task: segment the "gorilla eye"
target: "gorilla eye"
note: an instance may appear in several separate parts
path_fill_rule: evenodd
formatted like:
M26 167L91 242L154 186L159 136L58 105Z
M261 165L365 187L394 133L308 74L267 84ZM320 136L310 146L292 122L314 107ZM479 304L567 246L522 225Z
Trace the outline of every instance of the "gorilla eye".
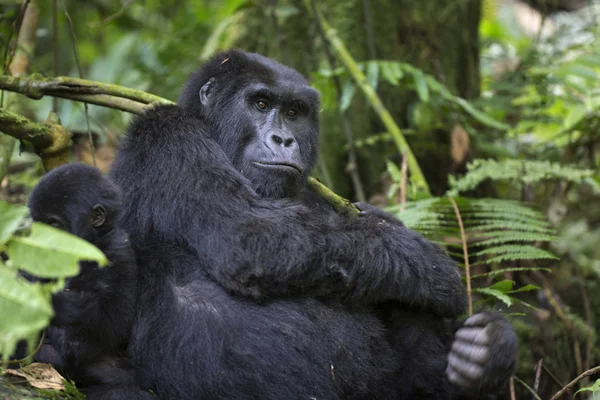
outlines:
M268 108L268 104L264 101L257 101L256 103L256 107L260 110L266 110Z
M295 117L297 115L297 111L296 110L292 108L293 109L288 109L287 114L288 117Z

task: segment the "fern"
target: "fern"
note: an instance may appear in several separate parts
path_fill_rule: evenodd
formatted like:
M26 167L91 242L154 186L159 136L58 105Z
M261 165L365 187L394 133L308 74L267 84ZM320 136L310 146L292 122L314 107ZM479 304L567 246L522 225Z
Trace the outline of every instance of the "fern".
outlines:
M509 159L501 161L476 159L467 166L469 172L459 180L450 176L450 184L452 188L447 194L451 196L457 196L459 193L475 189L480 184L484 181L489 179L494 181L505 180L526 184L530 184L547 180L559 180L576 183L577 184L586 183L593 187L594 190L599 191L600 189L598 185L594 180L595 171L588 169L581 169L569 166L564 166L546 161L530 161Z
M539 242L548 242L554 239L554 231L543 215L536 210L516 201L495 199L478 199L459 197L453 198L459 210L467 243L468 265L488 265L491 269L487 272L471 276L472 281L483 278L493 279L506 273L550 269L536 265L523 267L512 265L518 261L544 260L557 259L549 252L534 245ZM444 246L450 255L462 266L466 265L458 219L450 198L442 197L410 202L404 205L404 211L398 204L387 209L392 212L408 227L420 232L433 241ZM516 302L523 304L520 300L513 298L513 294L537 289L530 285L514 290L512 281L502 280L489 287L476 288L471 291L487 298L493 298L510 305Z

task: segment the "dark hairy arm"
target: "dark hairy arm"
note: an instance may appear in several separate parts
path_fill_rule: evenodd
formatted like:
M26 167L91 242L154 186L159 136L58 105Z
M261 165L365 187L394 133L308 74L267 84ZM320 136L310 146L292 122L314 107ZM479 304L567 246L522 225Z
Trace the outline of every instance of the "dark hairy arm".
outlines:
M455 316L463 312L466 304L466 296L454 263L438 247L412 231L372 216L353 218L315 213L298 202L259 198L244 177L234 169L218 145L207 134L202 122L176 106L160 106L147 112L133 123L119 153L111 174L123 192L125 216L124 223L133 240L143 241L146 234L150 232L166 240L195 249L200 263L210 277L233 293L258 299L290 295L330 296L334 294L343 295L348 301L370 304L392 299L417 307L430 309L439 316Z

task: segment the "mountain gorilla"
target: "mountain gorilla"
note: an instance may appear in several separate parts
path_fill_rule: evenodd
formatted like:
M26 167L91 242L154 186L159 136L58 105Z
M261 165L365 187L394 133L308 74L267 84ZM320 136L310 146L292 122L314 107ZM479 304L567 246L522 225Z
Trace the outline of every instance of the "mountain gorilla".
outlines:
M465 387L474 397L504 384L515 366L515 341L511 328L503 318L483 313L472 318L453 336L445 317L454 319L465 310L466 296L455 265L438 247L400 224L389 222L377 216L346 217L322 208L310 207L298 200L317 157L319 96L296 71L259 55L233 51L218 55L190 79L180 98L180 106L157 106L132 122L110 174L123 192L123 227L130 233L141 270L137 318L129 346L142 384L164 399L374 399L457 399ZM449 352L453 363L447 374L460 385L451 385L444 375Z
M127 234L116 225L120 211L120 190L95 168L81 164L69 164L53 170L41 179L30 195L29 206L33 219L59 228L87 240L104 252L110 263L109 267L101 268L94 262L80 262L80 274L68 280L64 290L53 295L52 301L55 315L47 332L43 346L34 357L36 361L53 364L68 378L74 380L79 388L90 398L108 399L115 386L127 387L118 393L138 393L132 386L134 373L129 361L125 358L126 348L133 324L137 291L137 268L133 251ZM139 391L139 398L154 398L150 394Z

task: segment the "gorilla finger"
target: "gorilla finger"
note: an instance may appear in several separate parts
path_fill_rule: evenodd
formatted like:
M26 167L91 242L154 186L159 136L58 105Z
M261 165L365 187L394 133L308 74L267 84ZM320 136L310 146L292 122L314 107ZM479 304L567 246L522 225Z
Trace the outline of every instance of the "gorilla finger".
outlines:
M464 322L463 326L484 326L488 323L490 319L488 314L483 313L479 313L470 317Z
M465 388L469 388L472 386L472 382L470 380L466 379L460 374L451 367L449 365L446 371L446 375L450 382L451 382L461 387Z
M490 339L486 329L477 327L470 328L466 327L462 327L455 334L455 338L469 343L474 343L480 345L487 345Z
M482 364L486 363L490 359L489 348L486 346L482 346L471 344L461 341L455 341L452 346L451 352L456 355L465 360Z
M451 353L448 359L448 365L457 372L463 376L471 380L476 380L480 379L483 375L484 371L483 367L475 363L469 362L462 359Z

